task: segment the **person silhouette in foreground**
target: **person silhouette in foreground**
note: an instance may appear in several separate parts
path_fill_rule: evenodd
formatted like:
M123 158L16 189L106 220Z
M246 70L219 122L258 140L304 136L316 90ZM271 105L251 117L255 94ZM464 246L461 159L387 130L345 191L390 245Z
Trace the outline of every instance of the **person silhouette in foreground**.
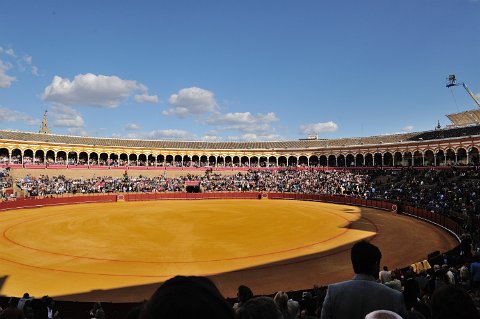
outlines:
M211 280L204 277L188 276L177 276L163 283L152 296L141 311L140 316L141 319L152 319L160 318L164 319L197 318L222 319L234 319L234 314L232 308L225 299Z
M322 307L321 319L363 319L368 314L376 310L389 310L395 312L404 318L408 318L407 312L404 302L402 293L377 282L380 267L381 255L379 248L366 241L360 241L353 245L351 252L351 260L355 274L352 280L330 285Z

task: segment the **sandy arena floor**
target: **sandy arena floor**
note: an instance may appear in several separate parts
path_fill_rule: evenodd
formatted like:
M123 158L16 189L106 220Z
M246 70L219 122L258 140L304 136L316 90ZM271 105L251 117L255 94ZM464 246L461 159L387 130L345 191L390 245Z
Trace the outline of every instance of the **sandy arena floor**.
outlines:
M35 296L48 295L70 300L139 301L150 296L159 283L177 274L190 275L208 275L214 280L225 295L233 297L238 284L249 284L257 294L311 287L313 283L324 284L349 278L352 274L348 251L352 243L361 239L368 239L380 246L384 254L384 262L391 267L401 267L422 259L433 250L447 250L456 244L453 238L437 228L414 219L377 210L313 202L269 200L220 200L186 201L127 202L73 205L0 212L0 219L0 262L1 276L8 276L1 290L2 295L21 295L26 291Z

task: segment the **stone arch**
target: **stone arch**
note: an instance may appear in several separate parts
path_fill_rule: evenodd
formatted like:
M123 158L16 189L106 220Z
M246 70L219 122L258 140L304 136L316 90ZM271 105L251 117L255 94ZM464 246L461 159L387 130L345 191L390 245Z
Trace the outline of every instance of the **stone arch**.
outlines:
M147 158L146 154L142 154L144 153L138 155L138 165L141 166L148 166Z
M259 161L260 168L261 167L268 167L268 157L266 156L260 156Z
M67 159L69 165L73 165L78 164L78 156L77 152L73 151L69 151Z
M213 156L209 156L208 161L208 165L211 166L216 166L216 157L212 155Z
M41 150L36 150L35 153L34 162L38 164L44 164L45 162L45 154L44 150L43 150L39 149Z
M55 152L52 150L47 150L47 152L45 154L45 163L51 164L55 163Z
M99 154L99 157L98 164L102 166L110 165L109 156L106 152L103 152Z
M182 160L183 166L187 167L191 167L192 165L192 158L188 155L184 155L182 158Z
M309 157L309 166L313 167L317 167L319 164L319 160L318 156L313 155Z
M433 151L429 149L424 152L425 164L427 166L434 166L435 164L434 152Z
M253 167L258 167L259 165L259 158L257 156L254 156L250 157L250 166Z
M165 156L162 154L158 154L156 157L157 161L157 165L160 166L165 166Z
M403 154L399 151L396 151L394 154L394 165L397 166L404 166L403 158Z
M276 167L277 165L277 158L274 156L270 156L268 160L268 166L271 167Z
M177 154L176 156L175 154L173 161L172 166L179 167L181 167L183 165L183 161L181 160L183 160L182 156Z
M374 161L373 156L371 153L367 153L366 155L365 153L365 166L370 167L374 165Z
M131 153L128 158L129 160L129 166L138 166L138 158L137 154Z
M383 155L383 165L389 167L393 167L394 165L393 157L392 153L387 151Z
M200 167L200 156L196 155L193 155L192 158L192 166L195 167Z
M98 157L99 157L97 153L95 152L91 152L89 156L89 164L92 165L98 165Z
M465 148L461 147L459 147L456 151L457 155L457 159L456 163L459 165L467 165L468 163L467 152Z
M384 162L383 164L383 157L381 153L377 152L375 153L374 154L374 158L373 156L374 161L374 163L373 161L374 166L383 166Z
M8 149L6 148L0 148L0 154L1 162L2 164L9 163L10 161L10 153Z
M363 154L356 154L355 159L355 166L364 166L364 160L365 158Z
M237 167L240 166L240 157L238 156L233 156L232 161L232 165Z
M417 150L413 153L413 166L423 166L423 153L421 151Z
M166 166L174 166L174 156L170 154L169 154L165 156L165 160Z
M323 155L319 156L319 165L324 167L327 166L328 166L328 159L326 155Z
M228 167L232 167L233 165L232 160L233 160L231 156L226 156L225 159L225 166Z
M340 167L345 167L346 165L346 159L344 155L342 154L341 154L337 156L337 166Z
M346 162L346 166L349 167L355 166L355 156L353 154L349 153L350 154L347 154L345 158Z
M121 153L119 157L119 165L122 166L127 166L128 164L128 155L125 153Z
M411 152L410 151L406 151L403 156L404 162L406 165L403 166L413 166L413 156Z
M200 159L199 167L203 167L208 165L208 157L206 155L202 155L201 154Z
M110 153L109 158L109 165L118 165L119 157L120 156L116 153Z
M471 147L469 151L469 162L474 165L478 166L480 162L480 158L479 149L476 147ZM13 152L12 153L13 155Z
M288 159L288 164L286 165L291 166L297 166L298 161L297 157L292 155L293 156L289 156Z
M11 162L14 164L23 164L23 159L22 152L20 149L16 148L12 150L11 155Z
M309 165L309 161L307 156L303 155L298 158L298 165L301 166L307 166Z
M216 160L217 166L224 167L225 165L225 161L223 156L221 154L219 157L218 155Z
M456 164L455 157L456 159L455 151L453 149L449 148L450 149L447 149L445 153L446 157L446 165L454 165Z
M436 165L438 166L442 166L446 165L446 159L445 157L446 155L443 149L439 149L435 152L436 158Z
M81 165L87 165L88 163L88 156L87 152L83 151L84 152L80 152L78 158L78 164Z
M32 149L25 149L23 153L23 160L25 164L33 164L33 162L34 154Z
M245 156L242 156L240 160L242 166L249 166L249 157Z
M335 155L329 155L328 158L328 165L326 166L336 167L337 165L337 159Z
M56 155L56 157L55 162L59 164L66 164L67 160L67 155L65 151L58 151Z

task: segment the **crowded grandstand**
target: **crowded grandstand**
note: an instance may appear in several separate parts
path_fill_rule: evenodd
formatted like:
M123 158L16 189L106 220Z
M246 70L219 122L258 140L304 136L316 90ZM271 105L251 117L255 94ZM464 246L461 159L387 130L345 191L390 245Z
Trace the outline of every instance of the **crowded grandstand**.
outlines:
M459 239L459 247L448 254L432 256L423 266L394 265L392 272L386 268L378 274L380 284L402 294L408 316L400 310L396 311L405 318L438 318L436 311L446 312L441 305L453 294L471 317L479 303L480 271L480 200L479 161L480 125L470 125L465 127L451 127L422 132L358 138L269 142L208 142L150 141L67 136L54 134L0 131L0 156L3 169L0 175L0 182L3 204L37 198L51 198L105 194L120 196L131 194L185 193L194 191L206 194L231 192L254 193L261 197L276 193L338 196L364 200L376 200L387 202L397 213L407 213L407 205L446 217L460 228L450 229L447 223L443 226ZM208 306L196 305L198 311L208 313L215 318L256 318L258 309L262 308L264 318L329 318L325 305L331 308L327 287L317 287L288 293L280 292L267 298L257 296L246 286L239 287L238 299L225 302L213 283L196 278L175 278L166 282L155 294L160 294L171 285L189 286L192 291L208 289L217 299L204 301ZM57 303L49 296L35 299L26 294L20 299L4 299L2 318L43 318L47 314L48 318L73 317L111 318L126 316L130 318L154 318L162 305L155 305L156 295L148 303L123 305L111 304L71 304L65 301ZM72 172L80 169L86 176L76 177ZM120 170L121 176L108 175L115 170ZM55 175L50 173L60 168L63 174Z

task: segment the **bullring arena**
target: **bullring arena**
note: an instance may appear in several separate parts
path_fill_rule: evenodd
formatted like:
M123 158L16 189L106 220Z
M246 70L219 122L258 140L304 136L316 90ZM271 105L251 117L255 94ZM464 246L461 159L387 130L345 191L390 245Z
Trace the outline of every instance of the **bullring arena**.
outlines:
M18 296L27 291L36 296L53 295L57 300L135 302L148 298L161 282L177 274L209 276L226 297L235 297L237 285L246 284L257 294L271 294L278 290L296 291L352 278L349 250L354 242L365 238L381 248L383 255L382 263L396 269L424 260L433 251L447 252L457 246L462 231L459 225L449 218L406 202L401 204L392 200L339 193L331 194L302 190L297 192L253 189L222 192L206 189L201 178L186 182L172 190L108 192L99 185L93 193L71 194L33 193L19 184L27 177L31 180L47 175L80 180L139 176L167 180L189 175L215 174L219 176L234 176L252 171L268 174L290 170L301 175L319 172L359 172L367 176L378 171L394 172L411 169L439 171L479 164L480 126L471 126L423 132L361 138L272 142L203 142L147 141L65 136L55 134L0 131L0 155L3 167L8 169L14 185L5 187L5 200L0 206L1 251L0 262L3 276L2 295ZM199 193L185 192L188 182L199 186Z

